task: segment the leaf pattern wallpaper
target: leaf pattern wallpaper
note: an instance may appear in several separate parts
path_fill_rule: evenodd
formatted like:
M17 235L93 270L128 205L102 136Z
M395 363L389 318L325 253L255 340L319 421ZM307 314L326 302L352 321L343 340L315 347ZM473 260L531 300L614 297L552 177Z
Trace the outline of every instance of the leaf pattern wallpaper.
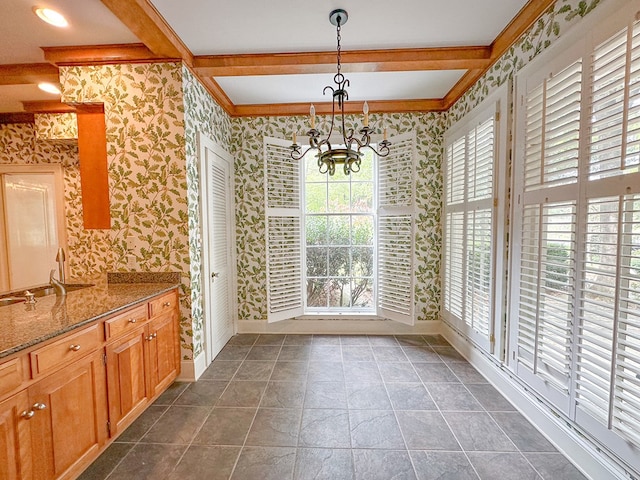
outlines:
M69 102L103 102L105 107L112 222L111 230L83 230L81 198L76 145L66 142L37 140L41 138L73 138L73 123L70 118L40 118L36 125L20 124L0 125L0 163L59 163L64 166L66 213L72 276L80 276L99 271L179 271L181 275L181 338L183 359L189 360L203 352L203 321L201 283L201 235L197 133L202 131L234 156L236 217L238 296L238 319L243 320L266 320L266 268L263 166L263 136L290 138L295 130L301 135L309 129L305 117L231 118L219 107L189 69L179 62L71 67L61 67L62 100ZM512 46L447 113L371 114L371 127L379 133L386 127L390 136L415 130L417 141L417 200L415 246L415 292L417 321L439 320L440 282L442 159L442 138L446 129L461 118L577 22L596 8L601 0L559 0ZM347 116L348 128L360 123L360 116ZM328 131L327 117L318 117L320 130Z
M58 114L35 114L34 117L36 133L37 140L50 140L77 141L78 133L76 113L60 113Z

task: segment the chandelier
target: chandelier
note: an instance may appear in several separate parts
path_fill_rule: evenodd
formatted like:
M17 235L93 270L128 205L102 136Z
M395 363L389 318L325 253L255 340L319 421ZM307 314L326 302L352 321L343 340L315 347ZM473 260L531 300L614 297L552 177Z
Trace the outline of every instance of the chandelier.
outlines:
M369 126L369 109L366 100L363 107L364 119L363 126L356 135L354 129L347 130L345 126L345 103L348 99L348 94L346 88L351 85L341 72L341 27L348 21L348 13L342 9L336 9L331 12L329 17L331 24L336 27L337 43L337 72L333 79L337 87L327 86L323 89L323 96L329 89L332 93L332 114L329 132L326 138L320 139L320 133L316 128L315 108L313 103L310 108L310 129L307 134L309 138L309 148L302 154L301 146L296 143L296 134L293 135L293 143L290 147L291 151L291 157L295 160L301 160L309 151L316 150L317 162L320 173L334 175L337 165L343 165L345 176L359 171L363 155L362 150L367 147L372 150L380 157L386 157L390 152L389 147L392 143L387 140L386 129L384 131L384 138L376 150L371 144L371 130ZM336 103L341 117L341 129L343 148L335 148L330 141L334 128L336 112Z

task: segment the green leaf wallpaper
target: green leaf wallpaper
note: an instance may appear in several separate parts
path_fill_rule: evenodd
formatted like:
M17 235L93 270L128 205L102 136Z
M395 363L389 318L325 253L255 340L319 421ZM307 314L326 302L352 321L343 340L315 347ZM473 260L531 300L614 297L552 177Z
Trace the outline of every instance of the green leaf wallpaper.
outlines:
M203 351L203 321L201 283L201 247L197 132L204 132L233 155L235 163L235 185L238 287L238 319L243 320L266 320L266 269L263 168L262 153L264 136L289 138L296 130L302 139L308 128L305 117L230 118L215 102L187 67L177 63L61 67L62 102L100 102L105 104L112 224L111 230L83 230L81 198L76 145L37 140L35 126L18 124L0 125L0 163L16 162L31 163L52 162L64 165L66 210L71 272L75 276L97 271L181 271L181 338L183 359L189 360ZM445 130L472 109L577 22L596 8L601 0L559 0L489 70L447 113L371 114L370 124L379 134L386 127L390 136L414 130L417 138L417 201L415 247L415 292L417 321L439 320L440 286L442 160L442 138ZM51 137L72 135L70 122L44 118L39 121L38 132ZM361 123L360 116L347 116L347 127ZM321 131L328 131L327 117L318 117Z

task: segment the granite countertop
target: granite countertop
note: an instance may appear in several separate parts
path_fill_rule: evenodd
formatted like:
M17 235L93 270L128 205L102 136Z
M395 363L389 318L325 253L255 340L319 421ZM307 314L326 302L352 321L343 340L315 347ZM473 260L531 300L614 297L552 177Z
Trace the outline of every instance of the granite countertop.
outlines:
M70 280L66 283L89 283L95 286L69 292L63 297L57 297L53 294L37 298L35 306L19 303L0 307L0 358L4 357L87 324L170 290L178 286L180 278L179 274L162 274L158 275L148 274L102 274L98 276Z

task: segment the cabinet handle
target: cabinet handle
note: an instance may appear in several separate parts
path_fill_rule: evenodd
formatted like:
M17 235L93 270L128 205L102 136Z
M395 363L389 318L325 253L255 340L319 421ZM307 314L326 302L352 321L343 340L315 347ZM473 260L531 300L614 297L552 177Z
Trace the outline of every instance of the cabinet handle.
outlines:
M166 302L161 305L164 307L169 307L171 306L171 302Z
M81 347L79 344L71 344L69 348L70 350L78 352L76 351L78 351L82 348Z
M27 420L31 419L35 414L35 411L33 410L26 411L26 410L19 415L23 418Z
M135 318L131 318L127 321L130 323L136 323L137 321L137 319Z
M153 339L157 337L157 333L154 333L150 334L147 338L148 341L152 341Z
M37 410L42 410L46 409L46 405L42 403L38 403L38 402L33 404L32 409Z

